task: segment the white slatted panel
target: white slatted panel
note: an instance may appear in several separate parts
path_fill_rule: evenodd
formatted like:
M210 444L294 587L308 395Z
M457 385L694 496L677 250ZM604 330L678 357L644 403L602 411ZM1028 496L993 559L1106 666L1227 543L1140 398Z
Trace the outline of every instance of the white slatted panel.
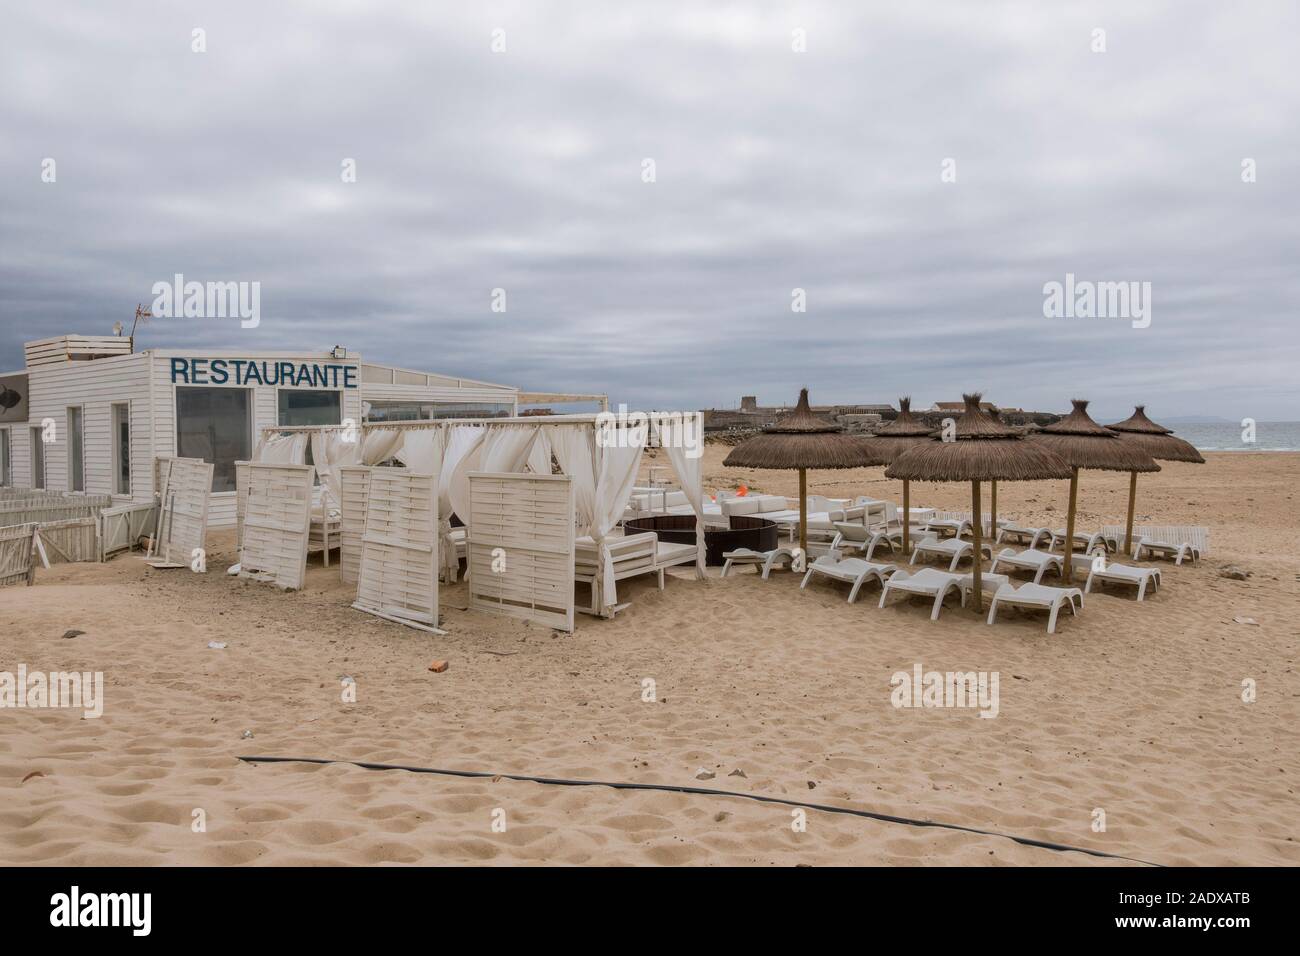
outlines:
M33 535L33 525L18 525L0 528L0 587L22 583L31 584L34 578Z
M305 577L314 467L302 465L275 465L249 463L248 468L248 488L243 526L243 547L241 557L241 576L270 580L283 589L302 589Z
M1163 526L1135 525L1133 529L1133 539L1134 545L1141 537L1147 537L1154 541L1176 545L1191 544L1204 556L1209 554L1208 541L1210 529L1200 526ZM1124 525L1105 525L1102 533L1119 540L1122 547L1125 530Z
M471 512L467 550L470 608L534 621L569 632L573 632L574 597L574 506L571 480L567 476L470 473Z
M214 466L200 459L188 458L169 459L163 486L160 523L161 528L159 546L156 553L160 564L190 566L195 549L205 548L209 494Z
M347 466L340 469L341 477L341 515L342 527L340 553L341 576L344 583L356 583L359 575L362 539L364 534L371 468L367 466Z
M247 461L235 461L236 479L236 508L237 554L242 549L243 535L243 526L246 508L248 491L248 467L251 463Z
M437 565L438 547L437 477L408 471L404 468L383 468L371 469L367 499L355 608L415 625L436 628L438 619Z

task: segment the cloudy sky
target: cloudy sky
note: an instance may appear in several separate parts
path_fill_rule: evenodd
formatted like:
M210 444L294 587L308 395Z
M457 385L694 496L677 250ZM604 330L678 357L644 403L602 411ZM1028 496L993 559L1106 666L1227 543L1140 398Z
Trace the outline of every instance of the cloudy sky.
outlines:
M544 390L604 391L634 407L728 406L747 393L775 405L809 384L816 402L886 401L909 392L921 406L976 388L1001 405L1057 410L1081 394L1105 417L1146 401L1155 417L1194 414L1300 419L1300 201L1300 76L1295 2L809 4L625 2L74 2L6 4L0 45L0 371L22 367L21 342L64 332L107 333L177 272L190 280L261 282L261 325L250 330L229 319L154 319L139 345L250 350L344 344L377 361ZM1043 286L1068 274L1094 282L1151 282L1150 327L1121 318L1045 318ZM505 289L506 312L491 311L493 289ZM805 290L806 312L792 312L792 290ZM355 160L356 182L343 182L344 160ZM1242 182L1245 159L1254 160L1256 182Z

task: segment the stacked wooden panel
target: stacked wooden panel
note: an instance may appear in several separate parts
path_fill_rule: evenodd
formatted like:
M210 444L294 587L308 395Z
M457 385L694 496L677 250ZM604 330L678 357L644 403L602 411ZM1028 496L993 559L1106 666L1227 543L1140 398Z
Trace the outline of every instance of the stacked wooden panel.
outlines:
M304 465L250 464L248 468L248 486L243 523L243 539L240 564L240 576L271 582L284 589L301 589L305 581L308 540L310 526L314 467Z
M371 467L366 466L346 466L341 469L341 534L340 559L342 582L356 584L359 574L362 539L364 535Z
M28 368L132 354L132 341L129 337L105 336L65 335L26 343L25 348L26 364Z
M191 565L195 549L205 549L208 504L213 472L213 465L200 459L178 458L170 460L164 483L160 505L159 538L156 549L157 558L150 562L158 567L187 567Z
M467 550L470 608L534 621L572 633L574 602L574 506L571 480L567 476L470 473L471 512Z
M437 476L409 472L406 468L373 468L370 474L355 608L414 627L437 630L438 616L437 572L438 544Z

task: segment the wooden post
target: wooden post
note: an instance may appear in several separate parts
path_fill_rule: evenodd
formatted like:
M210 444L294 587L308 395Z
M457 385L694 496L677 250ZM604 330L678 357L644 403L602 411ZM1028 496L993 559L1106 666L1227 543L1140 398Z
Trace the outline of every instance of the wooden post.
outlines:
M973 555L972 559L973 573L973 586L976 611L981 614L983 610L981 569L982 562L981 539L982 521L977 518L972 524L973 530ZM972 503L973 515L981 516L981 504L980 481L972 481Z
M1068 585L1072 580L1072 558L1079 469L1074 467L1071 473L1064 559L1064 580Z
M997 537L997 491L998 485L996 480L992 480L990 485L991 493L991 518L989 532L990 543L996 542Z
M909 482L906 478L903 482L903 507L902 530L902 550L905 561L909 551L910 509Z
M1138 475L1136 471L1131 471L1126 527L1125 542L1125 555L1132 556L1132 537L1135 509L1135 499Z
M799 535L799 546L806 564L808 559L806 534L807 526L807 499L806 470L800 467L799 475L800 518Z

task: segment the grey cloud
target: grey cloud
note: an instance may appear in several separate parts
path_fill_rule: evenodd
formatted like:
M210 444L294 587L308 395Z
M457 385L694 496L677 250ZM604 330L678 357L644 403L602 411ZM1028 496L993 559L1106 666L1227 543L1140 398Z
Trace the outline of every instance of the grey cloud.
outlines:
M1144 400L1154 413L1300 418L1295 330L1299 81L1293 62L1300 17L1291 3L979 4L957 1L922 5L623 3L11 4L0 39L0 369L21 366L21 342L66 331L106 331L168 277L261 281L263 322L256 331L196 320L158 320L144 335L145 344L245 348L346 344L376 360L542 389L602 391L633 406L700 406L754 393L778 403L807 383L819 401L882 401L910 392L921 405L979 387L1001 404L1054 409L1078 393L1111 410ZM1071 271L1081 279L1152 281L1156 300L1152 328L1134 331L1124 320L1044 319L1041 287ZM58 183L40 183L41 158L58 160ZM1259 182L1240 182L1242 157L1258 160ZM208 53L190 52L191 28L207 29ZM792 288L807 289L809 312L790 312ZM790 52L792 28L807 29L808 53ZM1089 52L1092 28L1106 28L1108 52ZM509 312L488 310L494 287L507 289ZM957 159L957 183L939 182L943 158ZM358 182L339 181L343 158L356 158ZM507 53L489 52L493 28L506 29ZM656 183L639 178L644 157L657 162Z

